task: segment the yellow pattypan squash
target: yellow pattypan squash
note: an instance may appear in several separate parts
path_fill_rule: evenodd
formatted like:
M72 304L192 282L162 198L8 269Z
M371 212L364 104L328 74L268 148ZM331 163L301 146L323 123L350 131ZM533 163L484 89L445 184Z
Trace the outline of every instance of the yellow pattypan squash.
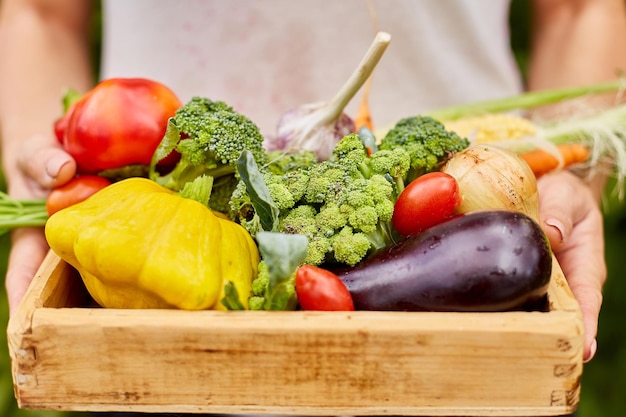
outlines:
M247 231L239 225L215 214L203 204L180 196L152 181L144 178L128 178L106 187L82 202L57 212L48 219L45 229L46 237L51 249L63 259L78 270L91 296L101 306L111 308L177 308L193 310L204 309L225 309L221 302L227 282L233 282L242 305L247 309L252 280L256 277L259 258L257 246Z

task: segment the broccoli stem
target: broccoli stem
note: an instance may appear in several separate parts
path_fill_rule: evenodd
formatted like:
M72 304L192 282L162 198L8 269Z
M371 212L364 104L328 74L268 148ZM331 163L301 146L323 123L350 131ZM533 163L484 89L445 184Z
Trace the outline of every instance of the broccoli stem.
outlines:
M206 174L211 176L215 179L217 179L221 177L233 174L236 172L235 166L233 165L224 165L222 166L206 170Z
M364 161L358 164L359 171L364 179L368 179L371 178L374 173L370 167L367 162Z
M378 226L375 231L371 232L365 234L367 238L370 242L372 246L372 251L377 251L384 248L392 245L396 243L397 239L392 231L391 226L386 222L379 222Z
M203 165L195 165L180 162L173 171L165 175L159 177L151 176L151 179L165 187L174 190L180 190L188 183L203 175L207 175L213 177L215 180L235 173L235 166L227 165L214 168L208 168Z
M208 207L214 180L213 181L213 177L207 175L203 175L196 178L193 181L185 183L184 187L178 194L182 197L194 200Z
M404 189L405 187L405 183L403 177L399 176L395 176L397 177L392 177L393 180L395 185L396 197L400 195Z

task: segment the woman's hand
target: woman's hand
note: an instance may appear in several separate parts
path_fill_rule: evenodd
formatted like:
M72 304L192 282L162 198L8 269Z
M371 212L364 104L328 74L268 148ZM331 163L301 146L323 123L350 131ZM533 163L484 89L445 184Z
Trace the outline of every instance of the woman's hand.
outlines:
M11 163L5 163L5 170L8 182L8 192L13 198L27 199L44 198L49 192L51 188L64 184L75 175L76 165L73 159L60 146L54 137L41 135L31 137L21 143L16 153L16 160ZM9 256L6 278L6 287L10 311L14 311L24 295L31 281L48 250L48 246L46 242L42 228L21 228L13 231L11 237L12 246Z
M599 315L602 302L602 289L607 275L604 250L603 217L597 199L589 186L579 178L566 170L541 177L538 182L540 201L540 217L542 226L550 241L553 250L575 297L581 306L585 331L583 359L588 362L595 354L597 347L596 339Z

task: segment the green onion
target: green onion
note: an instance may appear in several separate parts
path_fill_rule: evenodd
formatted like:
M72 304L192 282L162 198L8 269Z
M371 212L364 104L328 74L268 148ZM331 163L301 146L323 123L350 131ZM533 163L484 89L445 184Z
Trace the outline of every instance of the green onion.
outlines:
M0 192L0 235L3 235L18 227L39 227L44 226L49 216L46 209L46 199L23 200L19 199L14 199L4 192Z
M455 120L464 117L489 113L501 112L536 108L551 104L586 96L620 91L626 87L625 81L621 79L619 80L585 86L533 91L524 93L514 96L459 105L438 109L425 114L441 121Z

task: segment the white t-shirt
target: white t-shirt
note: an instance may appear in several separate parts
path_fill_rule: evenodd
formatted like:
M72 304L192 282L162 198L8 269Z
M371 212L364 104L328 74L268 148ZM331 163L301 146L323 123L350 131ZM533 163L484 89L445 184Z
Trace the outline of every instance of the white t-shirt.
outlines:
M102 77L148 77L170 86L184 102L196 95L224 101L256 122L264 134L274 135L277 121L282 113L300 104L330 100L357 66L373 39L376 29L391 33L391 42L375 71L369 100L375 125L381 127L394 123L401 118L442 106L516 94L522 89L519 73L510 49L508 26L509 0L501 0L274 0L230 1L226 0L104 0ZM358 93L346 109L353 116L360 97ZM371 3L376 17L372 20Z

